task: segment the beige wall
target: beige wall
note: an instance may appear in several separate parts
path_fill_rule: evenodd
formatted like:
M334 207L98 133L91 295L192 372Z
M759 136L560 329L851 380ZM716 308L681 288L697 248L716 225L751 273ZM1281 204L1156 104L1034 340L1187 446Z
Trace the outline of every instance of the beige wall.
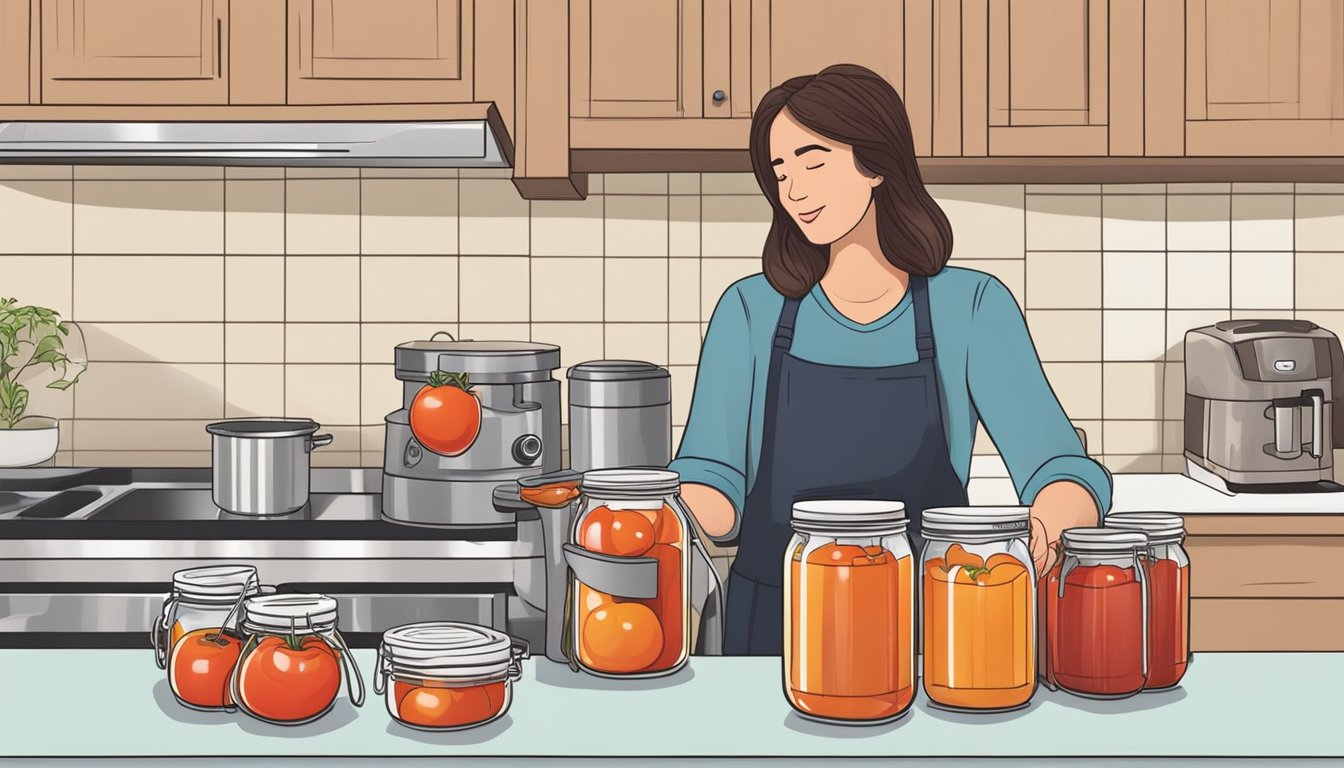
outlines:
M91 367L72 394L37 388L31 412L62 418L60 464L209 464L208 420L249 415L309 416L321 422L337 441L314 455L318 465L381 465L382 417L401 402L391 367L393 345L444 329L461 337L527 339L560 344L565 366L600 357L635 357L671 367L678 437L689 405L701 333L721 291L734 279L759 270L759 249L769 210L749 174L630 174L594 176L585 202L530 202L519 199L505 172L400 171L0 166L0 294L52 307L81 323L87 338ZM1154 185L968 185L931 188L956 228L955 263L999 275L1022 303L1047 372L1069 415L1088 431L1090 449L1115 471L1176 471L1183 381L1180 340L1185 329L1222 319L1255 316L1307 318L1344 333L1344 185L1158 184Z

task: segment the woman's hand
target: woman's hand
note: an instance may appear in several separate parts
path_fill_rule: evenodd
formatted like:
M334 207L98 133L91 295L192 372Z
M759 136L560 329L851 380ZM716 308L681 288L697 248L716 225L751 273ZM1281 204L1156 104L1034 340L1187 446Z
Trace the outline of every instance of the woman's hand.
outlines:
M1061 533L1067 528L1097 526L1100 522L1100 512L1092 495L1084 486L1072 481L1056 481L1044 487L1037 495L1030 509L1030 536L1029 545L1038 578L1052 565Z
M705 534L713 538L723 537L732 531L736 521L736 512L732 503L723 493L708 485L693 483L684 483L681 489L681 498Z

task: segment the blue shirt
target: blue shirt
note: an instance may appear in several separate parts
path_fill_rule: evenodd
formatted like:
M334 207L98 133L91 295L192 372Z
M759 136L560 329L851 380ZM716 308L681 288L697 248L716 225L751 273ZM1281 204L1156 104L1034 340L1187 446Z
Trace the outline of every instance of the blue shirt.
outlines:
M949 267L928 279L928 293L951 464L964 485L967 480L977 422L983 422L1007 467L1022 504L1030 505L1041 488L1054 481L1071 480L1089 489L1103 514L1111 504L1111 479L1105 468L1088 458L1044 374L1019 307L1009 290L996 277L973 270ZM722 492L734 504L739 524L745 500L755 480L760 459L770 348L784 299L760 273L738 281L725 291L713 314L701 352L691 409L677 456L669 467L680 473L683 482L706 484ZM909 290L894 309L874 322L861 325L840 314L817 284L800 304L791 352L796 356L816 363L869 367L905 364L916 360L912 298ZM738 524L724 539L736 537Z

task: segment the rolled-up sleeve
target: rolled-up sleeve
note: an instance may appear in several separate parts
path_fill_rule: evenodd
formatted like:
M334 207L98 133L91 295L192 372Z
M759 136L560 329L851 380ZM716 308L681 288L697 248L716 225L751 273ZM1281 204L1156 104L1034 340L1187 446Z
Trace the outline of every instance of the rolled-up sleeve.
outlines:
M1103 515L1110 509L1112 482L1108 470L1086 456L1077 435L1044 374L1021 311L1010 291L999 281L991 276L980 286L973 303L967 365L968 387L974 406L1004 460L1022 504L1030 505L1043 487L1058 480L1074 481L1089 490Z
M698 483L712 487L724 494L735 507L735 519L732 531L715 541L736 539L747 492L748 437L754 370L746 305L737 287L733 286L724 293L714 311L702 347L690 411L676 458L668 467L680 474L682 483Z

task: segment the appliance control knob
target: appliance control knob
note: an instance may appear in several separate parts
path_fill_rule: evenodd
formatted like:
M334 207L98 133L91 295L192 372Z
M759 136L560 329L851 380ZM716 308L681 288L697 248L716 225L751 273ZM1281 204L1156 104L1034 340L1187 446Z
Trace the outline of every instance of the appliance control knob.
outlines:
M516 439L512 446L512 456L520 464L529 465L534 463L540 458L542 451L542 441L537 435L527 434Z
M423 448L414 440L409 440L404 455L404 465L407 467L413 467L417 465L423 456Z

